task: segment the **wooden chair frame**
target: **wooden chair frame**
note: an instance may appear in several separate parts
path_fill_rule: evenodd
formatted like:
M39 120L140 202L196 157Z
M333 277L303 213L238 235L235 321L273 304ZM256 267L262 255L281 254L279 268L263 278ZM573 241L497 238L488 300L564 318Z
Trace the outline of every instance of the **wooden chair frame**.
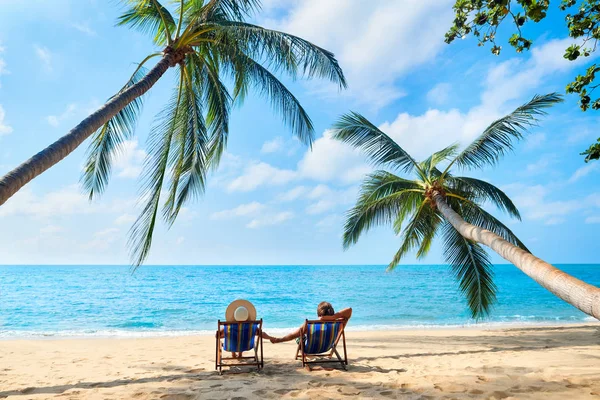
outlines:
M216 346L215 369L219 369L219 374L223 373L221 368L231 366L256 366L259 372L264 366L262 329L263 324L263 319L243 322L245 324L258 324L257 338L255 338L254 353L252 356L238 357L239 358L229 357L223 357L224 350L222 344L221 330L224 326L240 324L238 322L218 321L218 328L216 334ZM228 362L230 361L238 361L236 362Z
M330 321L324 320L305 320L305 323L302 328L302 335L300 338L295 358L296 360L300 359L302 362L302 366L311 371L311 365L315 364L332 363L340 363L343 369L347 371L348 360L347 355L345 335L345 327L347 323L347 319L342 318ZM330 350L324 353L316 354L305 354L305 339L309 325L314 324L328 322L339 322L343 322L342 327L335 340L334 344ZM343 359L340 355L337 348L340 339L342 340L343 348ZM308 357L314 358L318 356L318 359L308 361ZM332 359L334 354L337 359Z

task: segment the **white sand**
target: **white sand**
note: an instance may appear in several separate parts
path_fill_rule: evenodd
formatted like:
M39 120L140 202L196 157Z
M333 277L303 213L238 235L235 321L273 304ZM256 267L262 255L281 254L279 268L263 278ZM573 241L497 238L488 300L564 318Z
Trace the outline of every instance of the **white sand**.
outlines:
M265 369L260 373L246 369L225 372L221 377L214 370L214 337L191 337L139 339L97 339L0 341L0 398L19 399L43 399L48 398L71 399L207 399L294 398L402 398L416 399L437 398L512 398L563 399L600 398L600 325L537 327L486 330L465 329L362 332L348 332L349 371L328 368L307 372L293 357L295 344L265 344Z

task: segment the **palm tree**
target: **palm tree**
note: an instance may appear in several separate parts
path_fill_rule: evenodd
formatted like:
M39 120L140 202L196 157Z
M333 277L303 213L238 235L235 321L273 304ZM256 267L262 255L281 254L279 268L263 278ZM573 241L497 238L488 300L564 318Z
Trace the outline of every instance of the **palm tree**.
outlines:
M348 213L344 229L343 242L345 248L355 244L362 233L377 225L391 225L397 235L402 235L400 247L387 268L391 270L410 252L416 250L417 259L425 257L429 251L435 236L441 232L444 245L444 255L467 300L473 318L480 318L488 315L496 297L496 287L493 281L492 264L482 244L488 246L552 293L589 315L600 320L600 289L574 278L531 254L511 230L482 207L484 203L489 202L512 217L520 219L519 211L505 193L490 183L470 177L455 176L451 172L454 166L464 169L478 169L488 165L495 165L505 153L513 148L513 142L521 139L528 128L536 124L540 116L545 115L545 109L563 100L557 93L543 96L537 96L508 115L494 122L463 151L455 144L436 152L422 162L417 162L398 144L361 115L354 113L343 115L334 126L333 137L364 151L371 162L377 166L414 174L415 180L404 179L391 172L379 170L367 176L362 185L356 205Z
M260 0L178 0L173 13L157 0L122 0L127 8L117 22L152 35L154 44L160 49L143 59L122 89L103 106L84 120L66 135L13 170L0 179L0 206L27 183L63 159L92 135L92 139L82 180L83 185L91 200L103 192L110 176L112 162L122 148L123 142L132 137L142 105L142 96L171 68L175 68L177 76L174 92L164 111L159 115L149 137L149 156L146 161L143 175L144 183L142 197L145 207L129 233L134 264L140 265L148 255L163 191L167 199L162 206L162 216L169 225L174 222L182 206L191 198L203 193L207 171L217 166L227 143L229 114L234 101L242 101L250 89L264 96L301 141L310 146L315 133L311 120L298 100L274 74L283 73L294 79L300 76L308 78L317 77L327 79L345 88L345 77L333 54L299 37L247 23L245 19L260 9ZM155 57L160 59L148 72L144 66ZM233 90L229 89L224 82L230 82Z

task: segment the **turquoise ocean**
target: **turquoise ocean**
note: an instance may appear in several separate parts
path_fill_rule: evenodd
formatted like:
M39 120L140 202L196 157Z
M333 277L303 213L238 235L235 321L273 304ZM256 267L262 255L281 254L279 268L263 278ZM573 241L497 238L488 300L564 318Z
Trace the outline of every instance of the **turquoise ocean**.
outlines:
M226 306L235 298L246 298L254 303L267 331L277 333L298 326L307 318L315 317L316 305L323 300L330 301L336 308L353 307L354 313L349 329L361 330L471 326L497 326L523 324L582 323L595 320L553 296L511 265L495 265L495 279L498 289L498 301L489 318L476 322L470 319L468 310L448 267L443 265L403 265L388 274L383 266L144 266L133 273L129 266L0 266L0 338L117 337L166 336L214 333L218 318L223 319ZM572 265L556 266L589 283L600 286L600 265Z

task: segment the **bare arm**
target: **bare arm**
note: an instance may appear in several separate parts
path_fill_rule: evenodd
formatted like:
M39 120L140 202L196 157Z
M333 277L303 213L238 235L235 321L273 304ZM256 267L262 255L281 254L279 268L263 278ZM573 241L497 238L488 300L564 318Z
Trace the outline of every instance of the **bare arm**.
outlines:
M333 320L341 318L348 320L351 318L352 314L352 308L346 308L330 316L324 316L319 319L323 320Z
M285 342L293 340L302 336L302 331L303 327L301 327L296 330L280 338L272 338L271 341L273 343L278 343Z

